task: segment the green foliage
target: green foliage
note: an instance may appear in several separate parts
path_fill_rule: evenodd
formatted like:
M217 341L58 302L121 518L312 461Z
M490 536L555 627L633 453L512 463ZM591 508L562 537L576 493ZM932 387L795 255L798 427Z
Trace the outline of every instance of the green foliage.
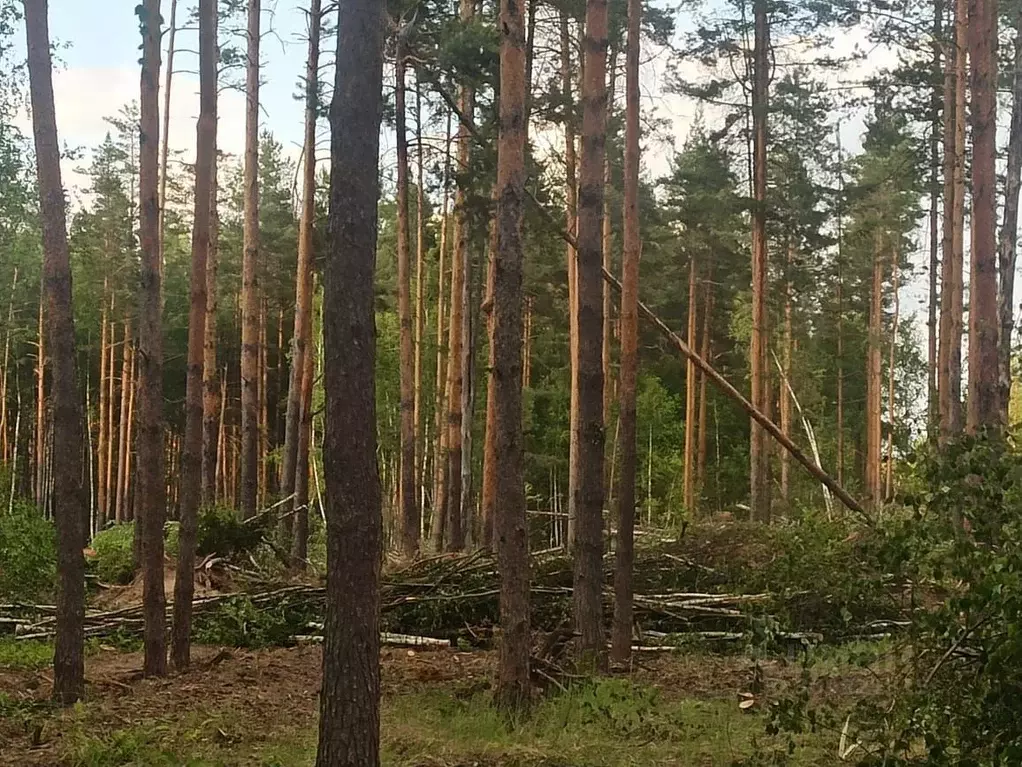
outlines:
M49 642L34 640L17 641L8 637L0 637L0 668L13 669L27 669L32 670L44 668L52 663L53 657L53 645Z
M239 519L235 510L222 506L204 508L199 515L197 534L197 553L202 556L214 553L224 557L244 556L253 551L265 541L273 522L272 515L265 515L255 520L244 522Z
M16 502L10 514L0 513L0 597L10 600L41 601L52 594L56 576L56 535L54 526L33 507L26 503Z
M93 536L91 547L93 552L87 560L90 569L102 583L121 585L125 585L131 582L135 575L134 543L135 522L110 526ZM164 528L165 553L167 557L176 557L178 549L178 523L169 521Z
M135 571L134 548L134 523L115 525L99 532L94 536L91 547L95 554L88 561L91 569L102 583L114 585L126 585L133 580Z
M295 635L307 634L310 621L319 619L318 611L304 601L285 601L268 606L255 606L247 596L238 596L221 603L212 612L196 615L194 633L196 642L245 648L255 648L293 645Z

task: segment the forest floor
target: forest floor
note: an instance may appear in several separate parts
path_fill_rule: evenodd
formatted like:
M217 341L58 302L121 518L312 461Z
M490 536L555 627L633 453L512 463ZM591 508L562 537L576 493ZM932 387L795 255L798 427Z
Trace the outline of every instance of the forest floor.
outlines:
M620 767L626 765L836 764L840 734L835 728L797 737L795 753L788 762L789 738L766 735L770 704L801 687L803 665L780 658L754 659L744 654L720 655L695 651L644 655L630 673L545 696L530 719L510 728L487 704L497 655L489 651L387 649L382 654L382 710L383 764L393 767ZM316 645L253 651L199 647L191 671L157 680L140 678L141 654L93 644L87 659L88 700L68 710L53 709L45 700L51 685L48 644L0 642L0 765L12 767L111 767L123 765L213 767L297 767L314 764L321 651ZM811 667L811 698L841 711L872 689L873 676L851 662L855 648L818 650L819 660Z

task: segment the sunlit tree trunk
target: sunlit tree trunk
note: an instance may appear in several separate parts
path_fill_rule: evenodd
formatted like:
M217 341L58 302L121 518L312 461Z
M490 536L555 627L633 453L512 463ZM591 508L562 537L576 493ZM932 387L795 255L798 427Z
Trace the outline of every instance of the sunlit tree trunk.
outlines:
M110 406L106 381L106 374L109 349L107 305L108 280L104 278L101 315L101 344L99 368L99 394L97 451L97 488L96 492L97 504L97 529L103 529L106 525L109 513L107 501L107 486L105 481L106 461L106 444L109 437L107 429L107 411Z
M767 301L768 281L767 222L767 155L770 61L770 35L767 0L753 0L755 36L752 99L753 131L753 190L754 204L752 220L752 331L750 353L752 405L763 412L769 411L769 335ZM753 520L769 522L771 517L770 451L765 430L753 421L751 427L750 463L751 509Z
M998 247L998 278L999 346L998 359L999 381L999 401L1002 423L1007 426L1012 382L1011 359L1014 324L1014 281L1016 266L1019 196L1022 185L1022 5L1015 14L1014 69L1012 76L1012 105L1006 175L1004 212Z
M312 351L313 273L313 240L315 217L316 171L316 134L318 107L318 84L320 33L322 13L320 0L310 0L309 13L309 43L306 73L306 94L302 207L299 225L298 260L296 278L296 299L290 375L287 400L281 494L285 499L295 493L295 500L291 507L294 511L295 519L307 534L308 526L307 503L299 503L296 488L301 479L299 475L299 457L304 421L303 414L311 404L303 401L306 358ZM287 538L292 534L291 516L285 516L282 528ZM301 545L295 540L293 545L296 551L305 549L307 544L304 540ZM305 479L306 495L308 483Z
M575 617L581 661L584 666L602 663L605 650L602 616L603 502L604 498L603 477L604 451L602 341L602 224L604 189L603 182L607 100L606 69L608 42L608 0L587 0L582 89L583 118L580 167L577 272L578 391L577 396L578 415L575 426L575 440L577 444L577 481L574 490L576 521L574 589Z
M878 504L883 500L881 468L880 464L882 452L881 436L882 380L883 265L884 236L878 228L874 238L874 248L872 260L872 283L869 308L866 371L866 437L864 467L866 496L871 503Z
M216 28L217 0L201 0L198 8L199 22L200 112L196 131L197 139L188 332L185 414L186 418L179 489L179 541L174 596L174 615L171 657L175 667L181 671L190 665L190 638L198 514L201 498L202 451L204 408L204 378L207 307L207 269L211 235L211 221L214 204L212 193L216 146L217 59Z
M464 532L462 514L463 483L462 478L463 430L464 346L468 340L465 336L465 295L468 282L469 244L470 236L467 206L467 193L460 180L454 205L454 252L452 257L451 296L447 383L448 442L447 449L447 512L450 536L449 549L457 552L464 547ZM468 127L459 120L458 139L458 168L467 168L470 162L472 137ZM459 110L463 120L474 120L475 93L471 85L463 84L460 89ZM460 0L460 18L465 23L472 21L475 14L475 0Z
M633 624L633 596L634 534L637 474L637 429L636 414L638 363L638 295L641 248L638 203L640 125L639 100L639 73L641 0L628 0L628 25L626 51L626 102L623 199L623 256L620 328L621 345L619 399L620 439L620 478L618 487L617 542L614 585L614 615L611 650L614 661L624 663L630 659Z
M895 402L895 381L896 359L900 314L900 299L899 295L900 267L898 260L898 248L892 248L892 289L894 309L893 316L888 368L888 416L889 428L886 459L886 473L884 498L888 501L892 500L894 491L894 434L896 425Z
M968 0L956 0L954 42L949 44L954 54L948 56L945 83L944 190L943 257L938 365L939 371L940 438L943 443L954 438L962 431L961 379L961 350L963 294L965 163L965 92L967 53L966 28Z
M115 512L115 517L119 519L125 518L125 502L126 494L125 489L128 477L127 472L127 456L129 448L127 440L129 402L131 387L131 330L130 323L126 321L124 325L122 350L121 395L119 423L117 477L114 494Z
M998 430L1001 424L1001 408L999 401L998 289L996 227L997 186L996 167L997 51L997 0L969 0L968 43L971 66L969 70L971 91L970 109L972 146L972 205L970 228L972 242L970 263L968 401L967 426L970 433L986 430ZM1014 282L1013 272L1007 282Z
M159 242L159 205L158 186L159 164L159 87L161 20L159 0L144 0L142 7L142 50L140 158L141 242L142 259L139 304L140 335L138 477L137 493L143 577L144 629L144 672L148 677L165 675L167 662L165 629L164 554L163 528L166 511L165 460L163 433L163 354L161 280Z
M294 489L296 510L292 554L292 560L296 568L305 569L308 557L309 519L309 506L310 502L309 481L313 435L313 423L312 402L316 355L315 346L312 342L311 323L311 309L310 316L307 348L303 360L304 368L301 383L301 428L299 437ZM310 293L315 294L315 283L310 288Z
M258 452L259 440L259 300L257 279L259 254L259 142L260 0L248 0L246 82L246 130L244 164L244 204L242 292L241 427L240 484L240 511L242 518L247 519L255 514L257 501L259 458Z
M82 405L78 397L70 257L66 232L65 199L60 167L60 152L55 113L47 1L37 0L25 3L26 38L43 249L43 294L46 306L47 325L39 340L48 336L51 347L53 420L54 424L55 480L61 490L55 495L54 516L57 528L57 601L54 658L53 698L59 703L70 706L84 695L84 653L85 565L82 549L85 541L88 512L83 467Z

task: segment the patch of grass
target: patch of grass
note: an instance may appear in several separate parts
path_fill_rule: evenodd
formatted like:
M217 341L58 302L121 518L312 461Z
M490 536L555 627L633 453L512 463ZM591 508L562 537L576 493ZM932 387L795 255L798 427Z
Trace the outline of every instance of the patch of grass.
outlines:
M0 642L0 669L36 670L49 666L53 660L53 646L51 642L32 640L17 641L9 637L1 637Z

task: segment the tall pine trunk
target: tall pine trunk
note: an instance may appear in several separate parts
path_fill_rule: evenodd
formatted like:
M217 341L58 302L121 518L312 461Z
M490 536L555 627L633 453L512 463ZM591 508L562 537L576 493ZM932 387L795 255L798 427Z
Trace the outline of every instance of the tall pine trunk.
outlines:
M886 458L886 473L884 499L889 502L893 499L894 487L894 432L896 424L895 403L895 383L896 357L900 315L900 298L899 294L900 276L900 267L897 248L892 248L892 291L894 308L888 366L888 418L889 428Z
M128 448L127 437L129 402L131 387L131 331L130 322L124 322L121 377L121 396L119 422L117 475L114 493L115 517L124 519L125 515L125 488L128 480L127 467Z
M104 278L101 315L101 346L99 368L99 393L97 451L97 472L96 493L97 503L96 516L97 520L96 527L99 531L106 526L109 513L107 502L107 486L105 482L106 444L109 437L107 429L107 411L110 406L106 381L107 358L110 351L109 347L107 305L108 279Z
M866 368L866 426L864 480L866 496L870 503L879 504L882 500L882 476L880 463L882 451L881 436L882 382L883 264L883 233L878 229L875 234L872 262L872 283L869 308Z
M43 244L43 294L45 298L47 323L44 333L51 345L52 401L54 428L54 480L61 492L56 493L54 511L58 540L56 633L53 698L64 706L74 703L84 695L84 653L85 565L82 551L88 518L87 495L83 480L83 453L82 408L78 395L70 257L66 231L65 204L54 103L47 1L25 2L25 17L33 127Z
M296 568L300 570L306 568L308 553L309 523L309 506L310 502L309 481L313 436L313 426L312 398L315 373L315 347L312 340L311 325L311 310L310 317L307 349L303 358L304 368L301 384L301 427L299 436L294 488L296 512L292 550L292 560ZM309 289L314 297L315 291L315 282Z
M139 189L141 204L140 240L142 253L139 304L140 329L139 344L139 423L137 496L143 578L144 650L144 673L148 676L161 676L166 673L167 661L165 628L164 553L163 527L166 512L165 457L163 422L163 356L161 278L159 244L159 207L158 186L159 164L159 87L161 20L159 0L144 0L141 8L142 48L140 163Z
M240 494L240 512L243 519L251 518L256 512L259 475L259 319L260 312L258 286L259 234L259 146L260 0L248 0L246 82L246 129L244 163L244 198L242 296L241 417Z
M290 515L284 517L282 528L286 536L298 533L292 527L301 527L306 536L308 528L307 503L300 503L296 491L299 478L299 455L303 429L303 415L310 403L304 401L304 379L307 366L306 357L311 355L313 298L313 239L315 218L316 168L316 134L318 107L318 78L322 11L320 0L310 0L309 13L309 43L306 73L306 93L302 206L299 230L296 283L296 301L290 374L287 397L281 495L286 498L294 494L295 499L291 507L294 511L296 525L292 525ZM291 544L296 551L305 551L307 541L299 544L296 537Z
M697 411L696 388L697 375L696 366L690 359L686 361L686 399L683 471L683 496L685 509L690 516L694 510L695 452L696 446L696 415ZM698 285L696 259L694 253L689 258L687 341L691 349L698 349L696 334L697 330L697 307Z
M196 131L197 139L188 336L184 440L182 449L179 494L179 541L175 584L171 657L174 665L179 671L190 666L191 605L194 593L194 566L199 508L201 501L202 450L204 407L204 374L207 297L207 262L210 248L213 168L215 163L217 78L216 37L217 0L201 0L198 10L199 24L200 109Z
M929 220L928 313L927 436L931 444L937 443L939 429L938 350L938 340L940 245L939 237L940 199L942 190L940 157L941 137L941 113L943 106L942 82L943 78L942 60L944 0L935 0L933 7L934 14L932 32L933 55L931 76L933 80L930 105L931 119L931 134L929 138L930 175L929 188L930 201Z
M575 489L578 483L578 369L577 256L575 244L568 243L566 247L566 266L568 290L569 354L570 379L569 434L569 475L567 545L569 550L574 549L577 517L575 502ZM577 234L578 200L575 123L575 105L573 93L570 24L568 12L562 9L560 13L560 68L562 96L564 107L565 173L565 229L573 236Z
M768 281L767 222L767 151L770 61L770 35L767 0L753 0L755 34L752 100L753 132L753 190L754 204L752 220L752 332L750 349L751 399L753 406L763 412L769 412L769 335L767 301ZM753 420L751 427L750 460L751 511L753 519L768 523L771 518L770 454L766 431Z
M423 412L423 357L427 309L425 305L426 295L425 257L426 239L425 148L423 141L423 111L421 93L421 74L416 70L416 124L415 128L417 172L416 207L416 256L415 277L416 289L414 355L414 390L413 417L416 460L415 471L417 484L418 532L419 544L422 536L422 517L425 504L425 475L426 457Z
M463 180L459 180L454 209L454 249L451 268L451 304L447 372L447 411L448 415L446 501L449 530L449 550L456 551L463 549L465 544L462 511L463 480L462 473L463 443L463 419L467 415L463 412L464 368L464 347L468 340L465 336L465 299L469 276L468 272L470 229L467 209L468 197ZM475 93L471 85L463 84L460 89L458 144L458 168L468 168L471 160L471 132L465 122L474 120ZM475 17L475 0L460 0L460 19L466 25Z
M999 429L1001 422L999 395L998 292L996 219L997 191L996 161L997 53L997 0L969 0L968 40L970 60L972 163L971 261L969 299L969 346L967 427L970 433ZM1013 272L1007 281L1014 281Z
M637 474L637 426L636 417L638 361L638 295L641 248L638 205L639 149L639 73L641 0L628 0L628 26L626 50L626 118L624 155L623 258L620 321L621 348L619 398L620 438L620 478L618 487L617 542L614 587L614 617L612 637L612 657L616 662L627 663L631 652L633 609L634 534Z
M500 655L496 703L507 712L520 711L528 706L532 688L529 667L531 644L529 605L529 559L524 476L524 436L522 422L523 271L524 253L522 227L525 200L526 98L527 88L524 19L519 0L501 0L501 28L499 132L497 183L497 249L494 255L491 338L493 369L490 379L493 390L494 414L492 436L487 430L486 441L492 440L500 462L494 472L497 496L501 499L494 521L501 582L500 610L501 632Z
M1014 280L1016 264L1019 196L1022 185L1022 5L1015 16L1014 64L1012 94L1012 108L1008 147L1004 211L998 249L999 271L998 309L999 313L999 401L1002 422L1007 426L1012 383L1011 360L1012 342L1014 327Z
M784 381L780 385L779 397L780 425L782 432L786 437L791 438L793 410L791 390L792 384L792 362L794 341L793 326L793 298L792 273L794 266L794 241L788 243L785 282L782 351L782 368ZM791 454L783 448L780 451L781 467L780 490L785 513L791 511Z
M438 287L436 307L436 319L437 332L434 404L435 423L434 466L434 483L430 534L435 552L442 551L445 534L447 500L446 491L447 456L446 445L447 434L446 421L446 394L445 377L446 371L445 292L447 267L445 260L448 248L450 217L448 209L451 142L451 114L448 113L447 119L443 181L443 198L440 240L438 251Z
M945 84L945 131L943 256L939 350L939 371L940 439L945 443L962 432L961 376L961 348L964 290L963 271L964 249L965 171L965 97L967 50L967 16L968 0L956 0L954 43L948 43L954 54L948 56Z
M381 500L376 438L374 279L379 188L379 136L381 120L385 4L376 0L339 0L334 100L331 106L330 240L324 271L324 362L326 402L325 460L327 536L327 602L317 767L379 764L380 709L379 636L379 597L382 544Z
M578 389L577 394L578 415L575 426L575 440L577 444L577 474L574 495L576 523L574 583L574 604L581 662L591 666L602 662L604 654L602 615L603 504L604 498L603 477L604 451L602 341L602 224L604 191L603 178L605 149L607 96L606 71L608 43L608 0L587 0L582 89L583 119L580 166L577 272Z
M159 238L161 275L165 265L165 217L167 206L167 184L169 176L169 133L171 110L171 101L176 39L177 30L176 26L178 0L171 0L170 18L167 33L168 40L164 90L163 95L162 138L159 199L160 203Z
M416 489L415 398L413 319L411 301L411 249L409 205L409 161L406 118L406 54L403 36L407 31L399 29L395 65L395 125L397 149L397 270L398 292L399 342L400 436L401 452L399 490L400 512L400 552L408 559L414 558L418 551L421 523Z

